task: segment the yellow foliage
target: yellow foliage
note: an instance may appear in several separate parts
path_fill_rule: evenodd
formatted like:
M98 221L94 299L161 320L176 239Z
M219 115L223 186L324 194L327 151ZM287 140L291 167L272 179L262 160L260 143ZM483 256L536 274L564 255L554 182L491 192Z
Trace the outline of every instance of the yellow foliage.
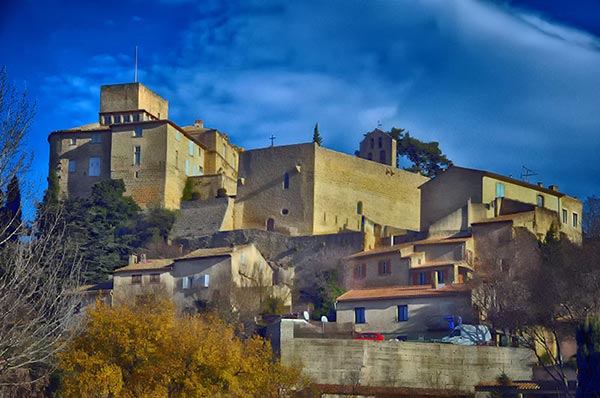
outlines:
M143 398L172 397L185 398L208 397L288 397L306 384L298 369L285 367L273 358L269 342L256 336L242 342L235 334L233 327L226 324L214 315L177 316L173 305L169 300L158 298L148 298L140 302L111 308L98 301L96 309L88 311L86 328L59 357L59 365L61 372L61 398Z

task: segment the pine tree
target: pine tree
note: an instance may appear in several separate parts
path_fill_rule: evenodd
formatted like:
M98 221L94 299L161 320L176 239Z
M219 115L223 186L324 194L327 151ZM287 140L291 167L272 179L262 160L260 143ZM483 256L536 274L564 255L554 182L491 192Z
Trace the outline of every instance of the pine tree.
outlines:
M322 146L322 138L319 132L318 121L315 125L314 129L313 138L313 142L320 146Z
M578 379L577 398L592 397L596 397L600 395L600 317L586 318L584 323L578 328L576 336L578 348L577 351L577 357Z

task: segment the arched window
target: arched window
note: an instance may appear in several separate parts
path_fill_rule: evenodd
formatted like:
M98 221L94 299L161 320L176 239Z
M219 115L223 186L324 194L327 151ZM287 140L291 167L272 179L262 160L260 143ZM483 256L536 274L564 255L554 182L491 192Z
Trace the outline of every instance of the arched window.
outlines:
M363 213L363 203L362 201L358 201L357 204L357 214L362 215Z
M288 189L289 187L289 174L287 173L285 173L284 178L284 183L283 187L284 189Z
M267 231L274 231L274 226L275 222L273 218L269 218L267 221Z

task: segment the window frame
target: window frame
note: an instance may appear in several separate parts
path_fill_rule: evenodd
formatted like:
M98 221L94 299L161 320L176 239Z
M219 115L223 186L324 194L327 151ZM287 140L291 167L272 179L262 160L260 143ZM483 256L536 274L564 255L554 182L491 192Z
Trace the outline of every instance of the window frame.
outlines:
M572 227L577 228L578 228L579 222L579 217L577 212L572 212Z
M76 159L69 159L68 162L68 172L71 173L75 173L77 170L77 163Z
M400 322L405 322L409 320L408 304L401 304L401 305L397 305L397 321Z
M568 209L563 208L562 211L562 223L564 224L568 224Z
M136 145L135 147L134 145L133 158L133 165L137 166L141 165L141 147L140 145Z

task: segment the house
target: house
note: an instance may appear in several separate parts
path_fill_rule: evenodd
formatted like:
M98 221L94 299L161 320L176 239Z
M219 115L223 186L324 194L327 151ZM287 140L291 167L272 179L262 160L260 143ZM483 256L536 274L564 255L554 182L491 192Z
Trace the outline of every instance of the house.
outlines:
M449 238L427 239L402 243L390 246L383 246L353 254L345 259L343 287L347 289L419 285L435 285L442 286L448 284L465 283L473 274L473 240L470 236L461 238Z
M193 179L198 198L206 199L215 197L220 188L234 195L237 182L236 166L241 149L230 143L228 137L217 130L204 128L202 120L197 120L193 126L181 127L168 119L168 102L141 84L135 83L101 86L99 121L85 126L51 132L48 138L50 146L50 169L57 172L62 197L88 196L94 184L105 179L124 179L126 191L142 208L155 204L172 209L179 208L183 189L189 177Z
M421 231L428 231L429 235L450 235L471 230L472 224L502 216L544 209L552 213L555 218L557 227L573 242L581 242L581 223L582 205L580 201L563 193L559 192L557 186L551 185L546 188L540 182L536 185L508 177L486 171L453 166L433 179L428 181L420 187L421 193ZM533 233L540 233L539 228Z
M212 304L237 308L244 305L254 305L258 307L267 297L273 296L281 298L285 305L291 305L291 297L288 286L275 286L273 270L253 244L240 246L199 249L179 258L169 259L132 261L129 265L115 270L113 279L115 304L141 295L161 292L172 298L180 308L194 311Z
M440 337L448 332L452 323L460 320L465 323L473 323L470 288L464 284L449 284L442 287L428 286L396 286L375 288L355 289L350 290L337 298L336 307L337 319L338 323L351 322L355 323L355 331L377 331L384 334L389 338L399 336L412 340Z

